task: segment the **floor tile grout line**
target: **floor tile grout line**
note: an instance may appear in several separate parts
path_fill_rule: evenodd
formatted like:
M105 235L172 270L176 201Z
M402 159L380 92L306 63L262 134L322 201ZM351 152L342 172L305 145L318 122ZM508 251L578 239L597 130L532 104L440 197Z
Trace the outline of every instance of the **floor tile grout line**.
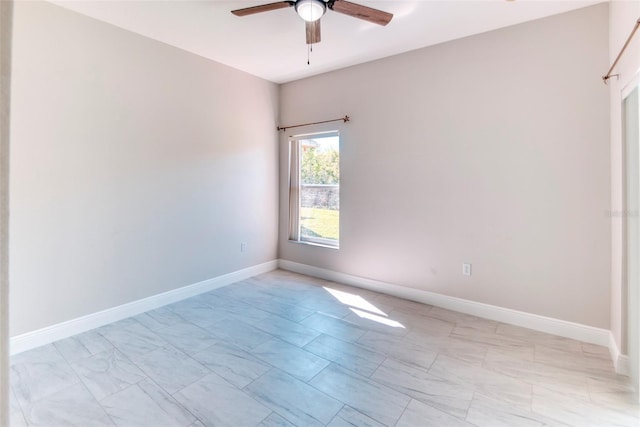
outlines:
M375 374L380 368L390 357L391 356L384 356L384 359L379 363L378 363L376 367L368 377L370 379L377 382L373 377Z
M145 380L152 383L156 387L160 390L167 394L171 399L174 404L184 411L190 414L193 418L202 422L202 420L194 414L175 398L173 394L170 393L160 386L153 378L148 377L139 381L135 384L140 388L139 383ZM190 425L194 423L192 422ZM126 387L129 388L131 387Z
M10 391L9 398L11 399L15 399L16 404L18 405L18 409L25 422L25 424L28 424L27 420L26 415L23 408L22 409L22 405L15 394L15 390L14 390L12 385L10 383ZM11 413L11 408L10 411Z
M65 340L65 339L57 341L56 341L52 343L56 348L60 354L69 364L73 363L73 361L69 360L69 358L57 347L56 343L58 343ZM78 336L76 335L66 338L67 340L69 339L73 339L77 340L82 347L86 350L89 355L91 355L91 353L82 342L81 342L74 337Z
M561 425L569 427L570 425L565 423L562 421L558 419L552 417L548 415L544 415L537 412L531 408L530 407L529 412L532 414L538 415L552 420L559 425ZM479 391L475 391L474 394L474 400L476 399L476 395L482 396L485 399L495 401L496 399L487 395L486 395ZM472 400L472 404L471 407L473 405L473 401ZM467 417L468 419L468 414Z
M333 421L334 420L338 417L340 413L347 405L344 402L342 406L331 419L328 423L324 424L326 425L330 425Z
M423 404L430 406L438 411L446 413L451 416L459 419L461 418L453 414L447 413L447 412L429 403L417 398L407 394L403 391L394 387L398 387L391 384L382 383L373 378L371 378L372 381L382 386L390 388L397 392L402 394L406 396L411 400L415 400ZM401 364L408 366L413 367L403 362L393 358L394 357L388 357L385 361L390 358ZM432 374L427 371L422 371L437 378L438 377ZM475 385L473 386L473 393L476 394ZM458 384L461 386L465 386L464 384ZM468 413L468 407L466 411ZM417 367L413 369L418 369ZM410 402L406 405L408 406Z
M146 375L142 378L135 382L127 385L127 386L114 392L104 396L102 399L96 399L102 406L101 402L106 399L116 394L133 386L137 385L141 382L146 380L153 381L150 377L148 377L144 372L142 373Z
M43 396L38 399L28 402L32 404L42 401L48 398L52 395L62 391L64 391L81 383L84 387L84 383L80 377L73 369L70 363L60 354L58 355L62 358L64 363L70 368L74 378L75 378L75 382L66 386L56 390ZM23 406L17 396L14 388L13 391L16 397L16 401L20 408L24 412ZM26 362L22 362L30 364L32 363ZM46 345L52 345L51 343Z
M257 377L250 382L248 383L244 386L240 388L238 387L239 389L244 391L244 390L252 384L260 379L275 369L277 370L278 369L270 365L271 366L270 369L269 369L262 374Z
M280 368L275 366L269 362L265 360L258 355L250 351L246 353L251 355L260 360L260 362L264 363L268 365L273 369L279 370L303 382L308 382ZM272 340L278 340L286 343L295 347L300 350L307 352L316 357L325 361L329 364L331 361L324 358L308 350L303 347L299 347L285 341L277 337L275 337L270 340L262 344L265 344ZM256 348L260 346L256 346Z
M112 421L114 426L116 426L116 424L112 417L110 415L105 409L99 401L95 397L88 388L84 382L80 382L85 389L89 396L90 396L94 399L96 403L102 410L108 418Z
M362 376L365 380L370 381L381 387L387 388L409 399L408 403L405 406L409 404L413 398L409 396L402 392L395 390L388 386L354 372L349 371L356 376ZM336 397L333 396L318 388L314 384L310 384L313 378L306 383L317 391L326 395L333 399L341 402L348 406L348 403L342 401ZM314 377L314 378L321 374L322 372L330 367L330 365L327 366ZM333 362L331 364L335 365L339 368L346 369ZM352 408L357 411L360 412L357 408ZM369 416L364 414L362 415Z
M110 351L116 351L130 363L138 369L140 369L130 358L118 350L118 349L114 347L111 349L102 351L82 360L90 359L89 358L97 356L103 353L106 353ZM83 378L78 372L74 366L81 361L77 361L73 363L72 362L71 367L78 376L83 384L88 388L88 386ZM89 388L89 391L94 397L98 403L110 396L119 392L123 390L122 389L114 392L105 396L99 400ZM140 382L149 377L145 372L141 370L145 377L140 379L133 384L129 384L125 389L132 385L138 384Z
M413 398L410 397L409 401L407 403L404 407L401 413L394 423L394 427L397 426L397 425L402 418L408 407L413 399Z
M257 423L255 427L259 427L262 424L270 417L274 414L275 414L279 416L279 414L276 414L275 411L271 410L272 411L268 414L261 420Z
M273 368L251 382L241 389L246 395L257 401L262 405L266 407L263 403L257 400L250 391L244 390L252 384L268 374L274 370L282 372L283 374L291 377L300 381L308 386L312 388L317 392L340 403L344 406L344 402L343 402L336 398L316 388L312 385L307 382L302 381L291 375L275 367ZM281 417L289 421L287 417L283 415L272 409L272 411Z
M311 350L305 349L306 345L302 349L309 352L314 355L323 359L330 363L333 363L344 368L345 369L355 373L369 378L373 373L368 376L362 374L353 370L352 368L345 366L341 363L336 362L332 360L326 359L322 356L316 353ZM387 356L367 347L357 344L341 340L344 343L353 345L357 347L361 347L365 350L369 351L373 353L381 356L386 358L382 362L378 363L374 371L378 369L381 364L386 360ZM331 337L334 338L339 340L339 338ZM312 340L311 342L307 344L307 345L311 344ZM318 339L319 337L315 338ZM326 335L328 334L323 334Z

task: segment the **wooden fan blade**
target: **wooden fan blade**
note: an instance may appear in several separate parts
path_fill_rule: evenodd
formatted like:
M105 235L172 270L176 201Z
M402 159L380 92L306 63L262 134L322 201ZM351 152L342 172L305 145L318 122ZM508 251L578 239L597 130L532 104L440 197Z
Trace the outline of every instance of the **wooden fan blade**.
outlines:
M291 7L296 3L293 1L282 1L280 2L272 3L250 7L231 11L231 13L237 16L245 16L253 14L271 11Z
M388 24L393 17L393 14L354 3L344 0L335 0L333 3L329 1L328 6L331 10L360 19L384 26Z
M312 22L306 22L306 44L312 44L319 43L321 40L321 32L320 19Z

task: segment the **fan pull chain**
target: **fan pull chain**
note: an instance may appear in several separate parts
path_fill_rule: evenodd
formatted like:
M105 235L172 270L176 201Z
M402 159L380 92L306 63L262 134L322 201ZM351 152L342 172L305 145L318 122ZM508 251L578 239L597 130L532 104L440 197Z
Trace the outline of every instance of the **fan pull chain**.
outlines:
M307 65L310 65L310 53L314 52L313 51L313 44L309 44L308 47L308 56Z

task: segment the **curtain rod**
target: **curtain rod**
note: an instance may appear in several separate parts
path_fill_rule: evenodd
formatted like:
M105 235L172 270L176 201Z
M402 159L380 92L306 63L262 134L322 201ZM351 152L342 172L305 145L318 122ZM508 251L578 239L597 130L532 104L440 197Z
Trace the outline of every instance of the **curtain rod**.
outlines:
M350 117L346 114L345 116L341 118L322 121L310 123L301 124L288 126L280 127L279 125L277 128L278 131L283 130L281 131L286 131L286 129L294 128L311 125L327 123L338 121L342 121L345 123L350 121Z
M617 74L611 74L616 65L630 43L631 40L636 32L640 26L640 18L638 18L634 27L625 43L619 53L606 75L602 77L605 84L607 84L608 79L614 76L620 76Z

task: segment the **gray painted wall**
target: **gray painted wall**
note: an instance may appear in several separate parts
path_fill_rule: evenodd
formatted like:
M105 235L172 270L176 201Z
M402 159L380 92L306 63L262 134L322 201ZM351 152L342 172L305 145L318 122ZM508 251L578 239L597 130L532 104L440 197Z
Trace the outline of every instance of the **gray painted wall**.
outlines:
M11 198L11 332L13 336L275 259L277 255L278 162L276 130L279 91L276 85L172 47L44 2L19 2L15 7ZM248 252L240 253L240 242L248 242Z
M353 122L342 126L341 167L341 239L339 251L287 242L287 168L280 173L280 258L355 275L607 329L610 321L610 172L608 90L599 78L608 68L608 5L600 5L431 47L283 85L280 93L281 123L294 124L350 115ZM467 278L460 273L463 261L473 263L473 275ZM280 163L287 164L287 146L281 143ZM315 130L311 127L299 129L301 134Z

